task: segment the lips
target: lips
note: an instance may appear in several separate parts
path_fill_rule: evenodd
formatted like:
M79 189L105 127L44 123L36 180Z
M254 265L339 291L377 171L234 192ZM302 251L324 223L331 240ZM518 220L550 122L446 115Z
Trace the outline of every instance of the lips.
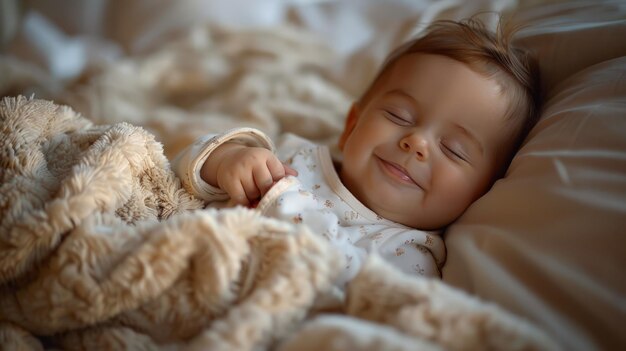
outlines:
M401 166L392 162L386 161L379 157L377 157L378 162L384 170L394 178L398 180L403 183L419 187L419 188L423 189L417 181L410 175L408 171Z

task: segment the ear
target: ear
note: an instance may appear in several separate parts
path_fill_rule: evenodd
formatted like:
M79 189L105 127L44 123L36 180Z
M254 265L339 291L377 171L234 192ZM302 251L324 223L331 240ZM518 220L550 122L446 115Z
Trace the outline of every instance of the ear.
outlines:
M343 149L348 138L351 133L356 125L358 119L359 113L358 105L354 101L351 107L346 118L345 125L344 129L339 139L338 145L340 150L344 150Z

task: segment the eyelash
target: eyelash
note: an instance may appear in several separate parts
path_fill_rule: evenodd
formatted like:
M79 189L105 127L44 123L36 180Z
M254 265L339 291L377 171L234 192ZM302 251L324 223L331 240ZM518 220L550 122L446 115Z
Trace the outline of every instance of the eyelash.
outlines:
M441 144L443 148L453 155L453 157L458 158L458 159L463 161L468 162L467 158L455 151L451 148L442 143L443 144Z
M406 119L401 117L394 113L389 111L384 111L384 113L387 119L396 124L403 126L411 125L412 123Z

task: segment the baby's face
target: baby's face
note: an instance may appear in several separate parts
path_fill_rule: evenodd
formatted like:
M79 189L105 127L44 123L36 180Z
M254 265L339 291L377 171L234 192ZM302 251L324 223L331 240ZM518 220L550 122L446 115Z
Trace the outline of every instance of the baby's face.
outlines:
M343 137L343 160L340 176L347 188L362 202L379 215L393 221L424 230L439 229L451 223L474 201L488 190L495 175L513 148L512 129L504 122L508 101L497 82L474 71L464 64L444 56L425 54L410 54L399 59L374 85L368 99L352 109Z

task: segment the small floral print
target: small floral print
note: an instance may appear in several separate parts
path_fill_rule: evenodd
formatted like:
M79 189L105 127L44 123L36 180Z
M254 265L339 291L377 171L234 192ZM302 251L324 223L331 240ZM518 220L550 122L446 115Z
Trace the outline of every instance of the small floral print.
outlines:
M422 254L426 255L430 254L430 251L425 247L421 245L416 245L417 250L421 252Z
M329 200L326 200L324 204L325 207L329 208L333 208L334 206L333 202Z
M293 222L297 224L302 223L302 221L303 219L301 214L299 212L297 215L292 218Z
M419 274L422 275L426 274L425 273L425 270L418 264L417 263L414 267L414 271Z
M303 149L299 151L298 154L302 155L305 158L303 159L308 159L312 157L313 150L311 149Z
M373 234L368 237L372 240L378 240L382 238L383 234L379 232Z
M396 256L400 256L404 254L405 252L404 248L396 248L395 252Z
M320 188L322 186L318 184L315 184L313 187L314 190L316 190Z
M430 246L432 246L434 242L432 236L428 235L426 236L425 245Z
M348 221L350 220L354 220L358 219L359 216L357 212L351 211L345 211L344 214L344 220Z

